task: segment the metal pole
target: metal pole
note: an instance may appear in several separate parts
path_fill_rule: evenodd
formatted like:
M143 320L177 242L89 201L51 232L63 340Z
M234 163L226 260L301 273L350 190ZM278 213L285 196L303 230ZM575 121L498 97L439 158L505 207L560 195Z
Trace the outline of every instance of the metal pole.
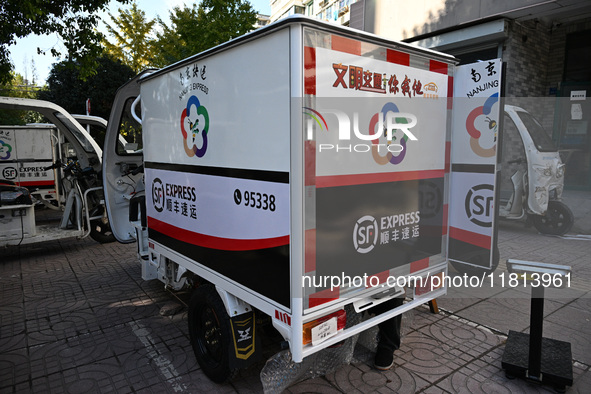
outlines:
M531 310L530 315L530 327L529 350L528 377L532 379L541 380L540 372L541 366L542 344L543 319L544 297L544 286L532 286Z

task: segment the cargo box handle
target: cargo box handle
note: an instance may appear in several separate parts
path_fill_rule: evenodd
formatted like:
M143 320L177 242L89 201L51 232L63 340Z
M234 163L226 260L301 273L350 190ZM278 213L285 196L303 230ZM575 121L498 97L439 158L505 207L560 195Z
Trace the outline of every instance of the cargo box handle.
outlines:
M140 102L141 97L139 94L136 99L133 102L131 106L131 115L141 126L142 122L141 118L138 117L136 113L136 107L139 102Z

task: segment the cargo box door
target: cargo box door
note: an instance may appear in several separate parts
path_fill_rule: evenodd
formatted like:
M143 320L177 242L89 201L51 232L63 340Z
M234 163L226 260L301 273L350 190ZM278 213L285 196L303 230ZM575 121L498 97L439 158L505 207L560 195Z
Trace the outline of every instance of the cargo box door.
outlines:
M405 48L390 49L335 34L309 31L304 56L306 73L303 112L305 144L305 166L306 198L304 290L305 294L304 309L321 308L333 300L362 296L388 287L387 279L402 277L445 265L445 177L447 100L450 65L447 58L430 59L431 54L405 53L400 51Z
M454 78L454 97L452 115L452 136L450 185L449 228L449 258L454 267L462 271L472 272L476 269L494 270L498 264L497 239L498 198L496 190L498 151L502 118L500 109L502 105L502 63L500 58L456 67Z
M105 193L105 202L111 226L113 233L119 242L125 243L134 242L136 235L135 229L145 223L145 193L143 181L143 170L142 163L143 157L141 125L135 118L139 118L140 104L133 105L139 94L138 76L119 89L115 98L107 127L103 156L103 181ZM136 110L136 117L132 116L132 110Z

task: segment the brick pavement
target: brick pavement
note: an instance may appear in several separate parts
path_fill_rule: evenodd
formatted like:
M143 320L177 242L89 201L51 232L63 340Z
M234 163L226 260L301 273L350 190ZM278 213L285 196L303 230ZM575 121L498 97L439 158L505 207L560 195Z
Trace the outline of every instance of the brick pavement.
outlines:
M262 391L259 375L263 362L242 372L231 383L220 385L212 383L200 372L189 343L185 310L171 317L160 316L159 309L175 300L158 281L141 281L140 267L135 258L135 245L106 244L100 245L92 241L72 239L3 250L0 268L0 393L61 392L81 393L98 392L189 392L254 393ZM412 311L404 316L405 333L401 349L396 352L395 369L381 373L371 367L372 353L361 346L357 346L352 364L340 366L335 372L293 385L286 391L291 393L314 392L324 393L353 392L440 393L444 392L497 393L554 392L551 388L536 385L520 379L508 380L500 367L508 329L527 332L529 323L529 301L527 292L514 289L497 289L481 298L467 292L450 291L450 296L439 300L441 314L431 314L426 307ZM572 291L566 294L551 294L546 301L544 335L572 342L575 384L567 392L589 392L591 388L590 299L589 290L591 241L567 240L543 236L518 224L503 224L500 235L501 259L517 258L572 265L576 278ZM502 262L498 270L506 269Z

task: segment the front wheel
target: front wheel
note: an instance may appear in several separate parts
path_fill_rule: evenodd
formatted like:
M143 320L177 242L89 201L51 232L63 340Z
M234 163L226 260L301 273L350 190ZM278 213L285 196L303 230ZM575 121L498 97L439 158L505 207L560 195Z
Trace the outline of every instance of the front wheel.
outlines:
M229 348L233 343L229 316L219 295L213 285L207 284L196 288L189 302L188 320L190 340L197 360L206 376L216 383L223 383L232 378L237 371L230 368Z
M549 201L547 210L545 215L542 216L538 215L533 216L533 223L535 227L540 233L554 235L559 235L561 236L567 233L572 227L574 223L574 217L572 212L568 206L560 201Z

